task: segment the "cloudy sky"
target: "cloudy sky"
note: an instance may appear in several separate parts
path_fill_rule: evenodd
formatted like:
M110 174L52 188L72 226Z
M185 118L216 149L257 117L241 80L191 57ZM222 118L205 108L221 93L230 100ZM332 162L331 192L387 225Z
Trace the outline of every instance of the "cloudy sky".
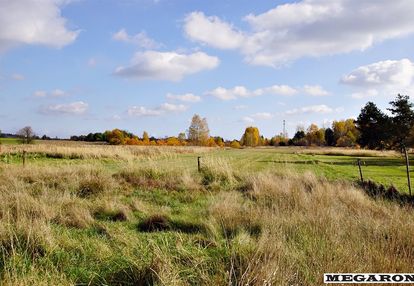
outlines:
M208 0L0 0L0 129L4 132L13 132L26 125L31 125L38 135L65 136L101 131L118 127L139 134L144 130L155 136L175 135L186 130L194 112L208 118L212 135L220 135L228 139L239 138L246 126L255 125L267 137L280 133L285 119L289 135L293 135L297 125L314 123L327 126L332 120L356 117L364 104L371 99L384 109L397 93L414 95L414 0L310 0L294 1Z

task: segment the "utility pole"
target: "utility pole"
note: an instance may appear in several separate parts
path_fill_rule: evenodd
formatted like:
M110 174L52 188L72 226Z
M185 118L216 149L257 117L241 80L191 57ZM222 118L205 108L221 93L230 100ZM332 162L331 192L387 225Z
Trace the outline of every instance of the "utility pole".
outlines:
M286 124L285 120L283 120L283 137L286 138L287 138L286 129L285 123Z

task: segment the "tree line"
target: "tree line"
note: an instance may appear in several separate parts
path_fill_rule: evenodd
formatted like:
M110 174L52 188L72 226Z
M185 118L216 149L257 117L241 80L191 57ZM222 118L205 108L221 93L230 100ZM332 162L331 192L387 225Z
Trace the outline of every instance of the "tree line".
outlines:
M312 124L306 129L302 126L298 127L293 137L289 139L282 134L275 136L269 140L260 136L259 131L256 127L247 127L240 141L242 146L284 146L288 145L301 146L326 146L349 147L357 147L382 150L385 149L398 149L403 146L414 147L414 115L413 104L410 100L409 96L398 94L394 100L389 102L388 114L380 110L374 102L369 102L362 108L356 120L350 119L334 121L330 127L324 128L319 128L316 124Z
M76 141L99 142L105 142L112 145L137 145L160 146L184 146L189 145L219 147L225 146L234 148L264 146L322 146L355 147L374 149L397 149L403 146L414 147L414 115L413 104L408 96L398 94L396 98L389 103L388 114L379 109L374 102L367 102L356 119L350 119L334 121L330 127L319 127L315 124L310 124L307 128L299 125L292 139L283 133L266 139L259 131L258 127L248 126L239 140L225 140L219 136L211 137L207 119L195 114L187 131L174 136L163 138L150 137L148 133L144 131L141 137L127 131L119 129L108 130L102 133L90 133L86 135L71 136L70 140ZM20 137L21 143L30 143L35 139L51 140L46 134L40 138L35 134L30 126L26 126L17 132L16 136Z

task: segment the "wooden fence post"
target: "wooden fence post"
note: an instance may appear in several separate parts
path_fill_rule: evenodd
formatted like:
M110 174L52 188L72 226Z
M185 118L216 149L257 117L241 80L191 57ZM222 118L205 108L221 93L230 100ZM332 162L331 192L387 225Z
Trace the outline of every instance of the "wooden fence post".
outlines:
M361 168L361 160L359 159L357 159L357 162L359 170L361 183L362 183L364 182L363 177L363 176Z
M410 180L409 163L409 159L407 150L404 144L403 147L403 151L405 156L406 168L407 180L408 184L409 194L411 197L411 184Z
M26 152L24 149L22 156L23 167L24 165L25 167L26 161Z
M201 172L201 162L200 161L201 157L199 156L197 157L198 167L198 172Z

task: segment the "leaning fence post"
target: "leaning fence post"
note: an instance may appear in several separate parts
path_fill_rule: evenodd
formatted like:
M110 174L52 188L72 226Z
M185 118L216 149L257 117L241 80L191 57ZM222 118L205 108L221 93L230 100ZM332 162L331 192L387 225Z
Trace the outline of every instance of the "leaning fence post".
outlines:
M200 161L201 157L199 156L197 157L198 167L198 172L201 172L201 162Z
M22 156L23 167L24 165L25 167L26 161L26 152L24 149Z
M361 168L361 160L359 159L357 159L357 162L359 170L361 183L362 183L364 182L363 177L363 176Z
M406 166L407 180L408 184L409 194L411 197L411 184L410 180L409 163L409 159L407 150L404 144L403 146L403 150L405 157Z

